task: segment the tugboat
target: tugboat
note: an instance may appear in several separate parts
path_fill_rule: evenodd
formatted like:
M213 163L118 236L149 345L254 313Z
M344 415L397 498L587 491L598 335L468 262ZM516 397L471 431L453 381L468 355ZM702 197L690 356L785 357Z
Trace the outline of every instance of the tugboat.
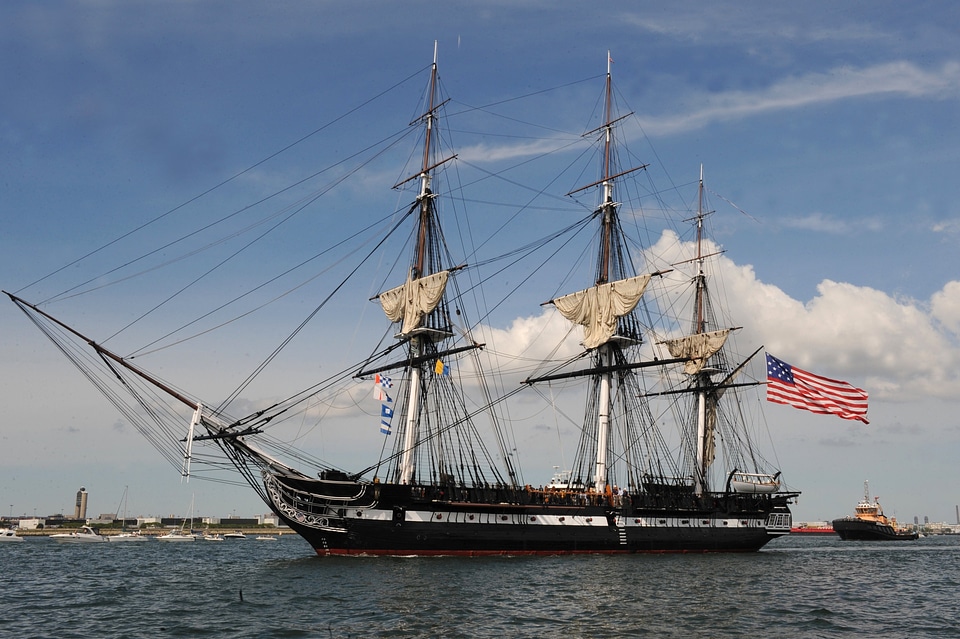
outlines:
M864 481L864 498L857 504L855 517L846 517L833 520L832 525L835 532L844 540L874 540L881 541L916 540L919 536L918 532L904 529L898 529L896 518L886 519L877 496L871 503L869 491L868 481Z

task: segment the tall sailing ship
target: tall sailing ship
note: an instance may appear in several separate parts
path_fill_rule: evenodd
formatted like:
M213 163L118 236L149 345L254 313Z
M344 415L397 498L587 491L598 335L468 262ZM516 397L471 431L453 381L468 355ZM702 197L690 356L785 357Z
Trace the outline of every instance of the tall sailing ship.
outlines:
M376 296L393 334L389 343L335 380L327 380L239 419L174 387L18 296L7 295L84 370L100 389L189 475L191 466L212 458L203 451L216 447L279 517L322 555L453 555L754 551L791 530L790 503L800 494L782 486L779 472L766 466L750 433L740 396L761 384L742 377L760 349L741 359L731 352L733 326L718 324L704 264L715 256L706 241L702 170L696 208L694 254L680 263L641 270L624 227L617 188L647 167L619 167L617 130L624 117L615 114L612 80L608 61L601 125L583 135L599 149L599 179L567 194L598 193L598 203L585 220L596 228L594 273L583 275L585 287L547 301L582 339L573 358L547 361L514 388L501 388L498 375L483 372L485 344L477 340L455 280L466 266L451 257L442 229L435 175L456 157L438 157L435 136L441 108L435 51L422 117L415 121L423 136L418 172L396 186L418 186L403 221L413 225L405 278ZM340 383L374 389L382 403L383 448L377 461L364 469L348 469L314 460L271 434L274 426L307 409L313 399ZM552 483L536 487L523 481L504 421L505 404L515 393L562 385L565 397L576 384L585 392L584 412L573 462ZM686 268L692 311L686 326L649 319L665 311L666 301L645 302L645 292L663 281L674 280ZM119 393L106 385L117 380L133 402L119 404ZM93 351L97 357L76 356L67 339ZM663 433L667 420L679 430L675 436Z

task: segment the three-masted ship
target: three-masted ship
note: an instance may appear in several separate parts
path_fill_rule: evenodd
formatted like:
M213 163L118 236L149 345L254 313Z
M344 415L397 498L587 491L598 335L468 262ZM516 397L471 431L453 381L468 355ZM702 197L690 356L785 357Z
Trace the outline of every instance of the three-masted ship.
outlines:
M536 488L522 482L501 425L499 392L482 370L484 344L475 340L450 296L460 266L447 252L433 185L435 172L454 157L436 157L433 135L442 101L437 98L437 63L434 55L424 115L415 124L423 127L423 149L418 172L406 181L419 186L405 218L413 223L412 242L404 281L376 296L387 320L394 328L393 342L346 376L372 385L382 403L384 449L375 465L350 471L327 465L297 466L275 450L292 455L290 447L274 445L267 433L275 419L302 406L317 390L312 388L245 417L235 418L176 389L17 296L9 297L59 341L66 335L95 350L96 361L136 396L136 411L150 412L150 424L189 411L186 430L169 427L164 431L188 471L198 445L215 445L286 525L302 535L320 555L452 555L755 551L792 528L789 505L798 493L782 489L778 473L761 467L749 441L737 429L744 414L735 407L739 393L751 384L738 380L753 355L739 362L726 353L732 327L716 325L705 271L703 191L694 221L697 226L696 254L685 265L693 265L693 318L688 326L657 334L640 311L645 291L669 269L639 274L624 237L616 186L644 167L619 169L615 152L618 117L613 113L612 80L608 62L603 123L586 134L599 144L600 179L571 193L595 190L600 199L592 217L598 227L594 279L587 288L555 297L548 303L582 333L581 354L566 364L544 369L526 378L522 387L579 383L587 395L575 458L563 480ZM666 399L683 434L679 446L668 445L650 403ZM676 383L656 391L643 380L650 374ZM467 399L463 370L473 371L469 386L482 400ZM168 397L181 408L157 407L157 394ZM723 447L724 471L714 462Z

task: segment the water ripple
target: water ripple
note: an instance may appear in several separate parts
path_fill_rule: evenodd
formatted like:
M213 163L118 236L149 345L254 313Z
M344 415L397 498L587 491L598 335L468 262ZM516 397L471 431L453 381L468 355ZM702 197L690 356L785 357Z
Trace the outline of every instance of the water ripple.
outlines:
M73 638L118 637L344 638L348 637L467 638L562 637L566 638L787 636L800 637L959 637L960 604L955 594L960 583L960 537L930 537L908 544L875 544L797 537L778 540L758 555L670 555L485 558L317 558L302 540L291 537L274 544L246 540L221 543L60 545L41 538L0 546L4 577L0 582L0 624L5 636Z

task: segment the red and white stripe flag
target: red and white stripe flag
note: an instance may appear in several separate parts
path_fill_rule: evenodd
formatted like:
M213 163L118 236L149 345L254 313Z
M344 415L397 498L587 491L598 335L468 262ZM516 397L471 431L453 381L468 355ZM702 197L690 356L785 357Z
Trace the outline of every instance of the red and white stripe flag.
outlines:
M857 388L846 382L823 377L792 366L766 353L767 371L767 401L788 405L816 413L836 415L844 419L857 420L867 424L868 393L862 389Z

